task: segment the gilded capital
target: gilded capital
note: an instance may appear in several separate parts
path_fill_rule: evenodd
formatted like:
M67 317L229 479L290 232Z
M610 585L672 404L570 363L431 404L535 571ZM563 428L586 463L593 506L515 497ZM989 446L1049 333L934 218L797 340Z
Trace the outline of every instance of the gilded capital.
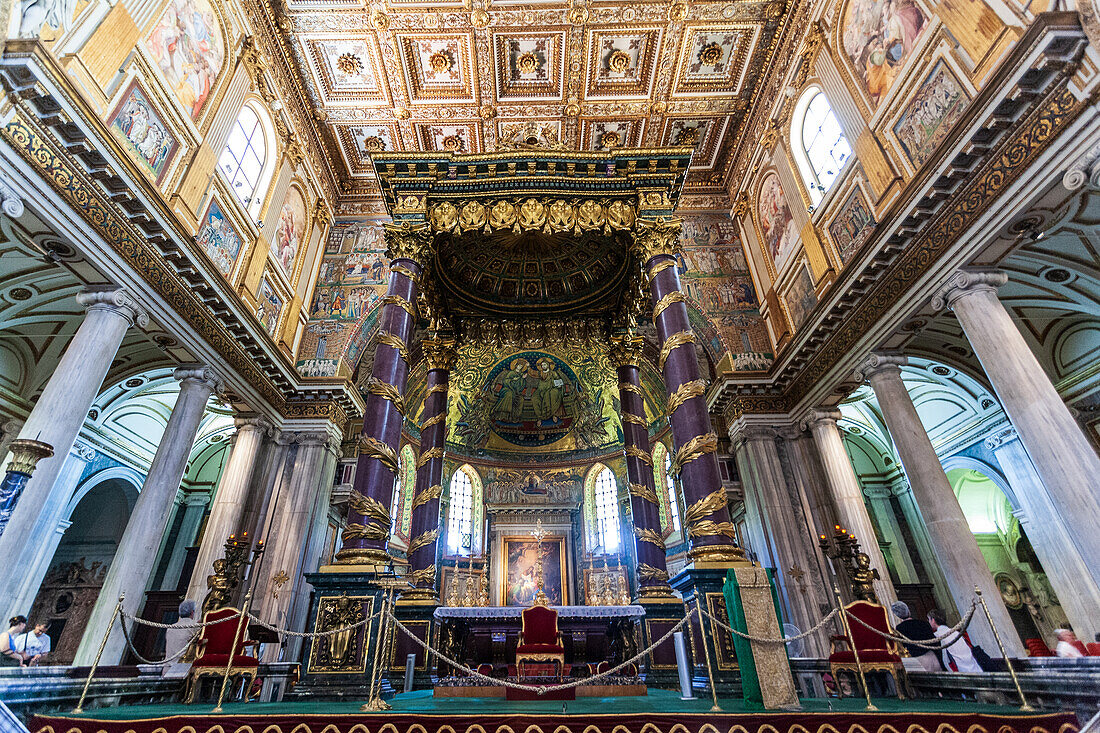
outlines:
M1005 272L992 268L964 268L956 271L952 274L946 283L936 290L931 299L931 304L934 309L940 310L947 306L953 308L956 301L969 294L977 292L995 292L1007 282L1008 277Z
M644 349L644 338L630 333L611 336L610 359L615 367L629 366L640 366L641 357Z
M443 370L450 371L454 366L457 355L457 342L453 335L445 333L434 333L424 339L421 344L429 370Z
M682 220L678 217L648 217L638 219L634 232L634 239L631 249L643 266L655 257L662 255L676 256L681 250L680 236L682 227Z
M53 446L47 443L30 439L15 439L10 445L10 460L8 466L8 471L25 475L30 477L39 461L54 455Z
M384 228L387 255L391 260L406 259L410 260L422 269L425 265L433 249L434 239L429 226L425 221L414 224L403 222L399 224L387 224Z

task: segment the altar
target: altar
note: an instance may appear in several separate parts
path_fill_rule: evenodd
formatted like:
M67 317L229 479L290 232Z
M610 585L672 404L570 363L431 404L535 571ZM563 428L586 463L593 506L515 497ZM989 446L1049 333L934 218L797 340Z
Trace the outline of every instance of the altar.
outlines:
M491 665L495 673L504 673L514 662L517 643L521 629L523 608L516 606L492 606L488 607L438 607L434 613L444 654L474 669L485 664ZM558 613L558 628L562 635L566 665L576 666L608 662L613 666L637 654L637 624L646 615L643 607L636 605L619 606L552 606ZM439 678L447 676L449 669L439 669Z

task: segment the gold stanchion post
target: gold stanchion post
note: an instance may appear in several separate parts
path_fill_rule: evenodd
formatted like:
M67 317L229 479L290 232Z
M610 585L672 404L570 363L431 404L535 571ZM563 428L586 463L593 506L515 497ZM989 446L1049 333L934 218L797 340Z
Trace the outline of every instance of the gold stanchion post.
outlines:
M996 626L990 614L980 588L975 585L975 592L992 631L1011 678L1018 694L1021 703L1020 710L1027 712L1033 711L1035 708L1028 703L1019 681L1012 662L1006 651Z
M389 613L392 609L396 586L390 585L383 599L380 612L378 632L376 639L370 683L370 697L367 703L361 706L360 711L378 711L390 709L390 705L381 699L380 694L382 667L385 661L383 652L389 635Z
M846 636L849 640L852 648L860 683L863 687L867 703L866 710L871 711L877 711L878 709L872 702L865 674L863 670L859 655L859 651L847 619L847 613L842 600L839 588L835 583L833 587L835 597L838 604L843 629ZM836 681L839 693L841 681L838 678Z
M252 596L252 590L249 589L245 596L233 639L233 643L230 649L217 704L211 713L218 713L222 712L222 707L238 643L241 637L241 632L247 618Z
M718 703L716 687L710 656L708 649L708 639L706 631L706 620L704 617L700 597L696 594L696 610L699 620L702 638L702 643L709 681L712 694L712 705L711 712L720 712L723 710ZM715 647L715 654L717 654L717 647Z
M91 666L80 697L77 706L71 711L75 714L79 714L83 712L83 705L94 674L98 666L110 634L113 628L114 621L118 617L122 610L125 595L123 592L120 596L111 617L95 658Z

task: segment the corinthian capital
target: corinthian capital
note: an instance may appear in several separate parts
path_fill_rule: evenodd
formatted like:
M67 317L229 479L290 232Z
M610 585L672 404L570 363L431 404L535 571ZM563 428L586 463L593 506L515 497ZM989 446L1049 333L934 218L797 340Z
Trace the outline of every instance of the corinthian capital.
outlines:
M76 301L89 312L99 310L112 312L128 320L131 325L137 325L143 328L147 326L149 322L148 315L132 296L125 289L115 286L102 287L96 286L87 289L76 295Z
M632 250L640 262L644 265L655 257L662 255L676 256L681 250L680 237L682 226L682 220L677 217L648 217L638 219L634 231L634 240L632 244Z
M644 338L631 333L611 336L610 358L614 367L631 366L639 366L644 347Z
M387 224L384 228L387 255L391 260L406 259L410 260L418 266L423 268L430 256L434 245L434 238L427 222L420 222L413 224L406 222L398 224Z
M450 371L454 366L457 356L457 344L453 334L436 332L423 339L421 345L429 370L443 370Z
M855 378L861 382L869 380L873 376L881 373L898 372L900 367L908 364L908 358L902 355L871 352L855 370Z
M952 274L946 283L936 290L931 299L932 307L937 310L953 306L958 299L968 294L976 292L995 292L1008 281L1007 274L1000 270L992 268L966 268L958 270Z

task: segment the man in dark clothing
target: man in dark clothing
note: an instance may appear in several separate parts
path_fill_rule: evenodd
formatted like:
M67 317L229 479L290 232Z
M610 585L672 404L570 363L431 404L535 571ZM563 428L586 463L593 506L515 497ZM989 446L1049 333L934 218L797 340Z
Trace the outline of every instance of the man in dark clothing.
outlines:
M929 643L936 643L937 639L931 626L927 621L913 619L908 605L901 601L896 601L891 606L891 610L899 620L895 627L898 635L914 641ZM937 651L914 644L902 643L909 655L920 664L925 671L938 672L944 669Z

